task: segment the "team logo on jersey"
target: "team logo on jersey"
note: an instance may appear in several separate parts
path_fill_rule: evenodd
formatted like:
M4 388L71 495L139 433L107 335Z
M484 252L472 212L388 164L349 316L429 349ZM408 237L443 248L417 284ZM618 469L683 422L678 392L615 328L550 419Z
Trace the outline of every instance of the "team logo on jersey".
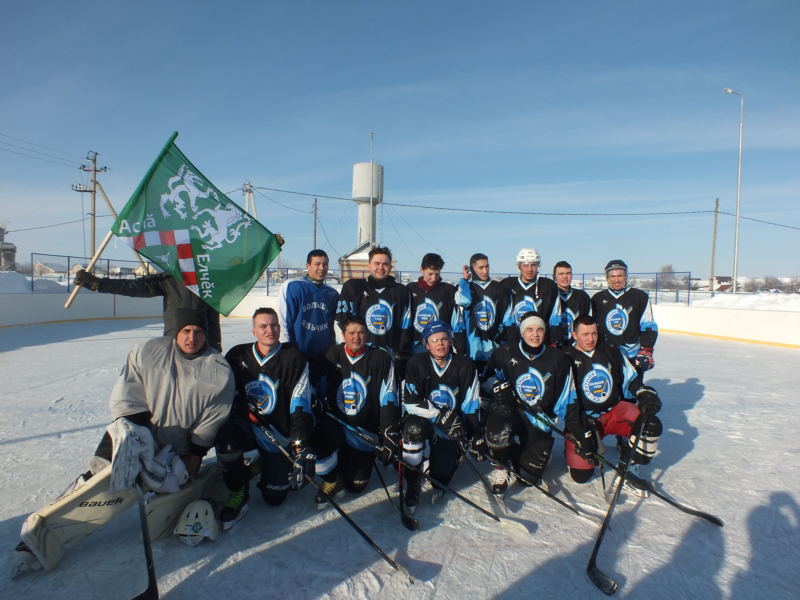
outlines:
M356 414L363 408L365 403L367 394L367 385L371 379L369 376L365 382L358 374L353 373L351 377L343 379L343 380L337 391L337 404L340 410L350 417Z
M539 305L541 305L541 299L535 301L531 298L527 296L523 296L523 299L514 306L513 313L517 327L519 326L523 315L529 312L533 312L537 311Z
M260 374L258 380L252 381L244 385L248 402L258 407L260 414L271 414L276 406L277 400L277 390L280 384L280 380L274 382L266 375Z
M477 303L474 309L475 320L478 328L483 331L488 331L494 323L496 315L496 304L489 298L485 296L481 301Z
M425 298L423 302L417 307L415 315L414 324L415 329L421 333L426 325L431 321L439 319L439 311L441 307L441 303L437 304L428 298Z
M581 388L586 398L590 401L594 403L600 404L608 400L611 394L613 380L611 374L604 366L595 363L592 370L585 375L581 384Z
M436 407L440 409L444 407L454 409L456 405L456 396L458 389L454 391L444 384L440 384L438 388L431 391L429 399Z
M370 306L366 312L366 321L368 330L374 335L384 335L392 328L392 321L393 305L384 300L379 300L379 302Z
M627 328L629 321L628 314L631 309L624 309L621 305L617 304L615 308L610 311L606 317L605 322L606 327L611 334L620 336Z
M545 390L545 383L550 377L549 373L543 377L539 371L532 367L529 367L528 372L521 375L516 381L516 389L518 397L530 406L535 406L541 399Z

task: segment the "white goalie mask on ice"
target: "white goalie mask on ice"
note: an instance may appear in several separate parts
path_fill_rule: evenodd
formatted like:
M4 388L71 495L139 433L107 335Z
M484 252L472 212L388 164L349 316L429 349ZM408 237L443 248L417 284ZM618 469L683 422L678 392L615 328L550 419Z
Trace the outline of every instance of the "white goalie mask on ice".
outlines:
M189 504L183 511L175 529L174 534L184 543L191 546L199 544L206 537L214 541L219 537L219 524L213 508L209 502L204 500L196 500Z

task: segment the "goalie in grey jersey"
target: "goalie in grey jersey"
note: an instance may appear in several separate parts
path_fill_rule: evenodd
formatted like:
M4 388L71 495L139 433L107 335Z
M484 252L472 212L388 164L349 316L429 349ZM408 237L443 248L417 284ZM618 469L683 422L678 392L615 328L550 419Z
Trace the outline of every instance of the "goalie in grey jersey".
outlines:
M150 513L159 512L176 498L178 513L187 505L187 491L200 479L187 483L190 477L196 477L204 456L213 445L217 431L228 416L233 398L234 382L230 367L220 354L207 343L208 323L204 312L182 308L175 311L176 338L158 337L139 344L131 350L121 374L111 394L110 407L114 419L89 462L89 470L78 478L61 497L29 516L23 524L20 543L14 551L15 575L29 569L52 570L69 548L137 502L131 482L120 486L119 473L133 478L141 470L142 478L149 488L163 493L150 501ZM153 540L164 534L163 524L152 523L150 528ZM112 476L112 451L116 474ZM118 463L127 469L117 469Z

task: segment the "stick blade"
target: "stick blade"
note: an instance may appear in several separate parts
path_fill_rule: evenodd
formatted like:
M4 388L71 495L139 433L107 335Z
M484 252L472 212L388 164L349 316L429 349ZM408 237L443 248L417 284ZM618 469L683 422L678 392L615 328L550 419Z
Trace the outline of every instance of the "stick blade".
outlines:
M587 569L588 576L595 586L608 596L614 595L618 588L618 584L613 580L602 572L594 565L590 565Z

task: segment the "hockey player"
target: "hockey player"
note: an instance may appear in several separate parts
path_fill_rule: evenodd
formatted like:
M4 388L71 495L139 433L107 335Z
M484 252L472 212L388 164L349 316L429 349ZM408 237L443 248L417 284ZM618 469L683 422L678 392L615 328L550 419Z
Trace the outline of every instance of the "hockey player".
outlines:
M412 282L406 285L411 293L411 313L413 320L413 332L412 353L418 353L427 351L422 339L422 332L428 323L435 320L441 320L450 324L454 335L454 348L456 352L463 355L467 354L466 336L462 311L458 307L455 300L456 287L451 284L443 282L440 275L445 263L439 254L428 253L423 256L420 269L421 275L416 282Z
M592 309L601 338L619 346L641 374L654 367L653 350L658 334L658 330L647 293L628 285L627 277L628 267L622 260L616 259L608 262L605 271L609 287L594 294L591 299Z
M577 403L582 413L580 421L573 421L566 429L579 443L565 442L565 455L572 479L579 483L586 483L594 472L593 456L598 450L598 440L607 435L621 436L629 442L621 446L620 465L624 466L633 451L630 471L638 476L638 465L648 465L656 451L663 425L656 415L661 407L661 401L653 387L643 385L642 378L619 347L599 338L597 323L588 314L576 317L573 327L574 345L567 347L565 351L571 362L576 385ZM639 495L645 495L645 490L636 484L636 480L626 480L627 487ZM632 431L638 431L643 418L646 423L639 440L630 440ZM638 406L623 399L638 401Z
M328 271L329 257L325 251L316 249L308 253L306 266L307 275L300 279L292 279L282 285L279 292L278 313L281 330L280 342L290 342L302 352L310 363L324 350L335 343L334 319L339 297L338 292L324 282Z
M590 297L585 291L571 288L572 276L572 267L567 261L558 261L554 267L553 277L558 287L559 297L558 307L556 312L559 316L556 322L551 323L551 342L560 347L570 345L572 341L572 331L574 319L581 315L591 315L591 304Z
M557 308L558 288L553 281L539 276L538 271L541 262L539 253L534 248L522 248L517 257L518 277L507 277L502 283L509 298L509 304L503 319L507 343L512 344L517 342L519 338L521 316L529 312L536 312L546 324L545 342L549 343L551 326L558 322L559 316L556 312Z
M492 355L487 366L487 378L484 388L493 392L494 402L486 421L486 441L490 454L505 467L497 466L492 476L492 492L503 496L515 479L513 472L517 473L533 484L538 483L549 460L553 443L551 428L530 412L539 413L544 420L561 419L571 426L580 422L580 413L575 401L575 392L569 359L562 352L545 344L545 323L536 312L528 312L522 316L520 326L520 339L517 343L500 346Z
M202 311L205 315L208 323L207 336L207 343L217 351L222 352L219 313L199 297L167 273L162 273L147 275L131 280L100 278L82 269L75 274L74 285L94 291L131 297L144 298L163 296L163 314L164 328L163 335L174 339L177 333L176 310L184 308Z
M366 280L358 279L350 279L343 284L336 315L336 324L342 331L348 315L358 315L365 321L367 328L367 343L385 349L395 361L395 369L401 371L411 352L412 335L410 310L411 300L410 293L406 287L396 282L395 278L389 274L392 267L392 256L389 248L375 247L369 253L369 268L370 274Z
M233 397L234 381L230 366L206 341L207 321L204 312L179 307L174 313L175 338L158 337L136 345L130 353L110 397L110 407L115 427L137 432L137 441L150 449L150 456L169 445L181 460L171 459L172 473L185 470L193 477L197 476L200 463L212 445L218 430L228 415ZM90 469L78 479L62 497L28 517L23 525L20 542L15 553L18 571L42 566L48 571L55 567L67 548L84 538L136 502L136 494L129 490L110 493L112 451L114 439L106 432L89 464ZM165 483L151 478L152 486ZM156 499L167 498L173 494L165 494ZM185 501L176 510L184 509Z
M327 411L372 437L386 450L380 457L386 466L396 458L399 439L399 404L392 361L387 352L380 348L366 345L367 330L365 321L359 316L349 316L344 323L344 342L330 347L315 361L311 368L310 381ZM312 445L317 451L316 473L324 480L323 493L318 493L314 499L320 511L329 505L325 494L337 501L343 497L345 488L355 494L361 493L369 482L376 456L374 447L329 416L323 416L318 421L312 433Z
M243 453L257 448L261 459L261 478L258 486L266 503L272 507L284 503L290 489L299 489L305 484L304 475L314 475L315 454L308 445L309 435L314 423L311 407L308 367L304 356L291 343L280 343L280 327L277 312L271 308L259 308L254 312L252 332L257 342L234 346L226 355L236 380L236 389L231 417L220 429L216 439L216 453L222 466L225 483L230 493L228 501L220 514L222 529L228 529L248 511L250 469L245 465ZM293 466L256 424L250 422L250 412L261 423L268 427L276 439L287 449L297 465Z
M467 440L474 440L478 446L480 417L479 383L475 366L468 357L452 353L452 332L448 324L442 321L430 321L422 334L428 352L414 355L409 361L406 375L403 405L406 412L402 427L402 457L411 465L421 465L427 441L429 453L429 467L419 467L429 472L432 477L445 484L449 483L455 472ZM419 501L421 483L419 474L410 470L405 470L406 483L405 506L414 514Z
M508 294L500 282L494 280L490 277L488 256L477 252L470 259L470 266L463 266L463 275L455 296L456 302L464 311L469 356L475 363L479 374L483 373L484 368L492 352L499 346L503 331L502 317L505 313L508 300Z

